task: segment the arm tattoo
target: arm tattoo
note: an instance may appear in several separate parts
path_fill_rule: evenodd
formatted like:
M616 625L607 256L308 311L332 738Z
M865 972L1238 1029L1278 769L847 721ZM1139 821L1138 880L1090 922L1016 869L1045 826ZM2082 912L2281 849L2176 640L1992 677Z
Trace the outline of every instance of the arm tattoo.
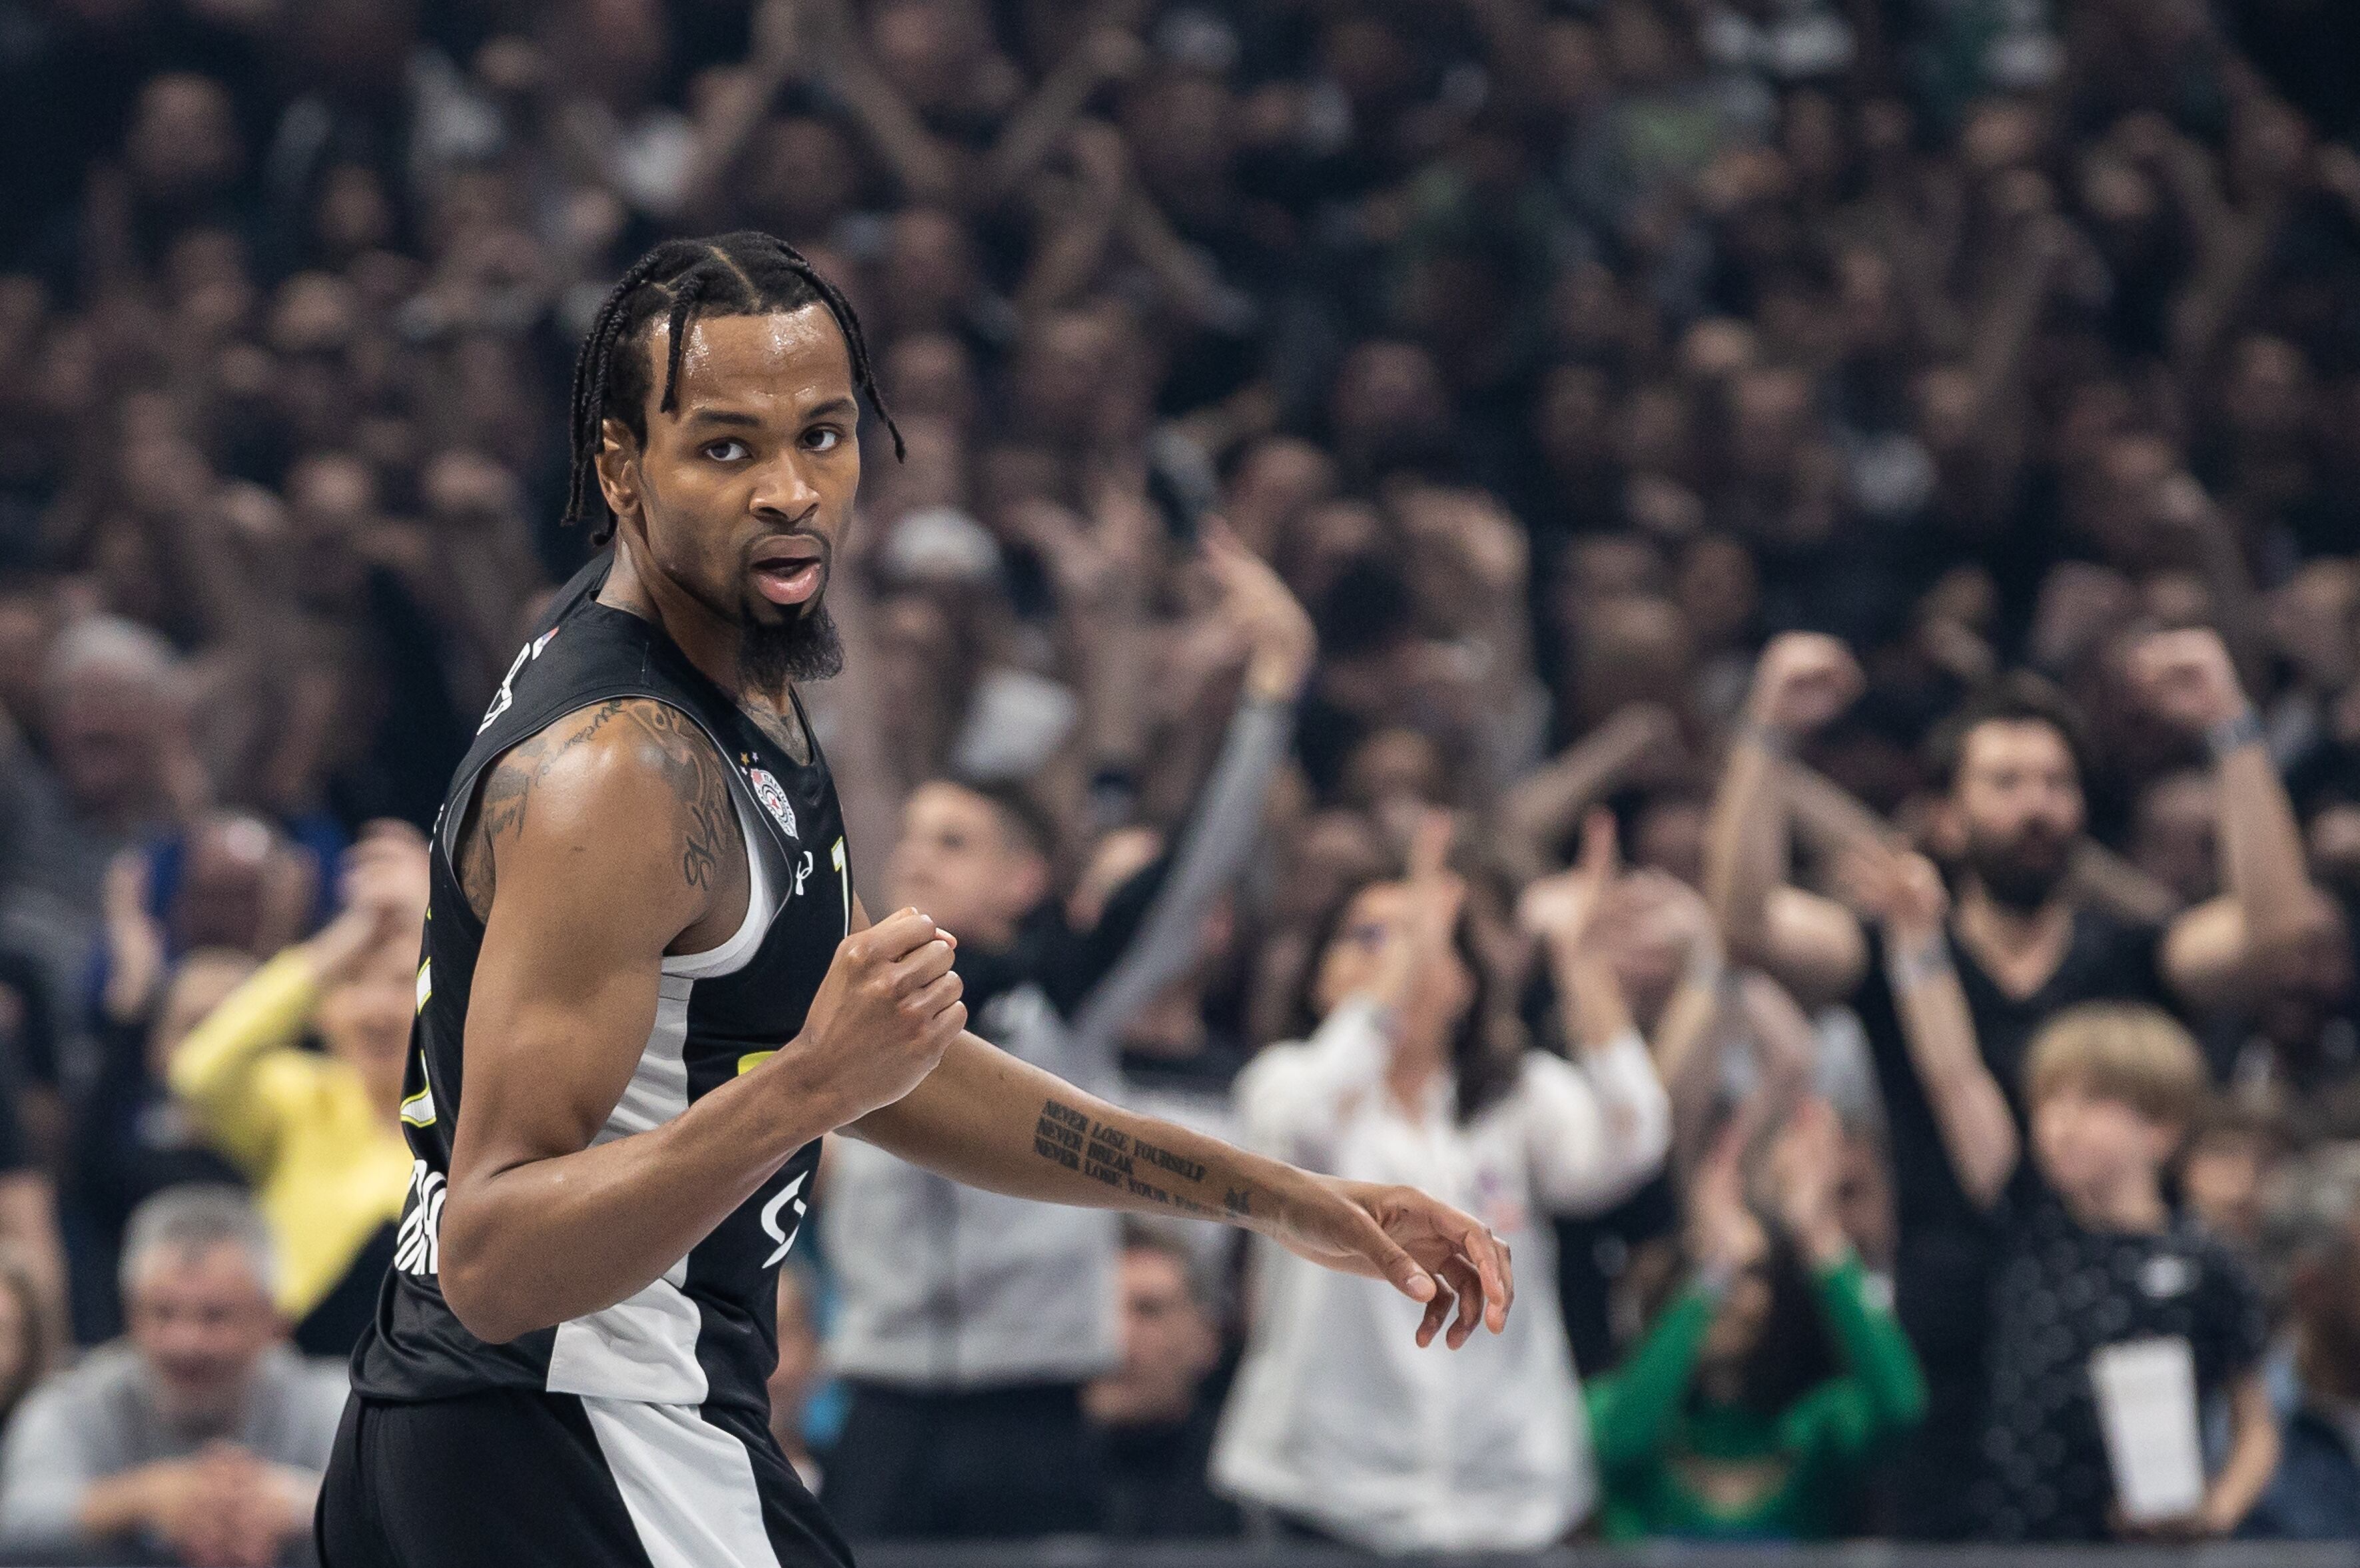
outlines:
M628 714L652 744L656 758L684 809L681 866L684 880L690 887L712 890L740 836L727 776L719 756L705 733L677 710L666 704L642 702L632 704Z
M1252 1186L1224 1186L1223 1201L1218 1207L1176 1189L1184 1185L1202 1188L1208 1173L1205 1164L1094 1119L1078 1109L1053 1098L1044 1102L1034 1130L1033 1146L1036 1156L1145 1203L1183 1214L1209 1218L1251 1216Z
M574 714L521 742L500 756L488 771L461 827L457 870L468 904L479 920L487 918L496 886L495 850L499 844L512 840L521 829L530 793L560 757L595 735L624 711L628 699L612 699Z
M643 698L617 698L579 711L508 750L490 768L460 830L456 868L467 902L479 920L487 918L496 890L495 852L520 833L532 792L560 758L620 719L628 719L645 746L645 757L660 768L680 803L681 871L689 887L715 889L738 858L740 837L724 762L702 730L671 705Z

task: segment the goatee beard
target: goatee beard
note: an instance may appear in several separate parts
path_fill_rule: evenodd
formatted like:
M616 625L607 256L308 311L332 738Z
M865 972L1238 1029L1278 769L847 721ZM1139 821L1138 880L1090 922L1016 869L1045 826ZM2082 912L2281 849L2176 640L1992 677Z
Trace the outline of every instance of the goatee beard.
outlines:
M765 623L748 614L741 621L738 658L741 679L754 690L771 691L787 682L799 683L827 680L841 672L845 657L837 626L824 604L814 600L803 613L784 621Z
M2071 862L2070 845L2060 846L2054 855L2027 854L2021 845L1970 845L1968 865L1987 896L2009 912L2028 917L2048 907L2069 873Z

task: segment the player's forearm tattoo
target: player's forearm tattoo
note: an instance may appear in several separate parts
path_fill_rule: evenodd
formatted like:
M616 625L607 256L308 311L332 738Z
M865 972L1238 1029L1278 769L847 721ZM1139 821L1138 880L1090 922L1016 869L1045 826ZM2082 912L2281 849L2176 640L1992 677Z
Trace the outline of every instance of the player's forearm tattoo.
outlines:
M1172 1188L1181 1183L1201 1185L1208 1174L1207 1165L1100 1122L1078 1109L1053 1098L1044 1102L1034 1130L1033 1148L1038 1157L1127 1194L1180 1213L1208 1218L1252 1216L1251 1185L1225 1187L1224 1203L1218 1208Z

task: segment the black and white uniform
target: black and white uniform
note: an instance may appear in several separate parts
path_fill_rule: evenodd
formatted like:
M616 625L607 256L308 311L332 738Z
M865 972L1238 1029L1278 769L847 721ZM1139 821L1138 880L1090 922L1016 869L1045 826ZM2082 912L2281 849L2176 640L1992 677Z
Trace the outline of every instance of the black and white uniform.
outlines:
M375 1321L353 1356L354 1392L321 1497L319 1541L326 1568L515 1568L593 1563L661 1568L836 1568L850 1556L768 1433L765 1382L776 1360L775 1272L795 1241L820 1149L814 1139L658 1280L617 1305L496 1345L475 1338L445 1304L438 1282L439 1228L452 1147L465 1094L464 1030L484 929L467 904L453 865L458 830L483 772L502 754L569 713L616 697L650 698L681 711L726 758L750 865L749 908L737 934L710 952L664 958L656 1020L631 1080L594 1143L656 1128L795 1035L849 923L852 898L836 790L814 743L807 767L786 756L652 623L595 601L607 565L602 557L575 576L510 669L445 800L433 833L431 898L402 1117L413 1159L411 1188Z

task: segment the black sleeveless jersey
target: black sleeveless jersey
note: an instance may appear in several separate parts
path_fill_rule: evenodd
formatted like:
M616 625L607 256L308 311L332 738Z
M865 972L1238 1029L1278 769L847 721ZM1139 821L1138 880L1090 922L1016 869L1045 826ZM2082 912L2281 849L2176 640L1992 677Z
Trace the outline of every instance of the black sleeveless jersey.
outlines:
M650 621L595 602L609 559L602 555L570 582L509 669L446 796L432 833L431 899L401 1116L413 1159L411 1184L374 1321L354 1354L354 1386L364 1396L411 1401L503 1387L658 1402L766 1410L765 1382L776 1361L775 1272L795 1240L820 1149L815 1139L658 1280L616 1306L496 1345L472 1336L444 1303L438 1280L439 1227L453 1138L466 1099L464 1024L484 930L461 890L453 856L458 832L483 771L502 754L572 712L617 697L651 698L678 709L709 737L727 763L753 883L746 922L728 942L705 953L665 958L656 1020L631 1080L595 1143L649 1131L746 1070L796 1032L848 926L852 898L838 800L814 741L807 767L790 758Z

